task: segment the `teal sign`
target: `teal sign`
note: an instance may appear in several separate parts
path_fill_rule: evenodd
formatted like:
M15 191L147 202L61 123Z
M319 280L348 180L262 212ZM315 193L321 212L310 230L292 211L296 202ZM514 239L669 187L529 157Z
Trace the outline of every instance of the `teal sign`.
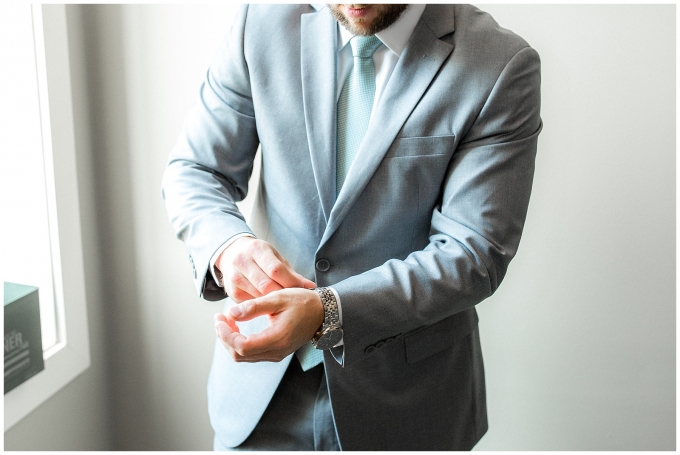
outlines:
M4 341L5 345L4 364L4 390L5 394L44 369L41 335L39 300L37 287L4 282Z

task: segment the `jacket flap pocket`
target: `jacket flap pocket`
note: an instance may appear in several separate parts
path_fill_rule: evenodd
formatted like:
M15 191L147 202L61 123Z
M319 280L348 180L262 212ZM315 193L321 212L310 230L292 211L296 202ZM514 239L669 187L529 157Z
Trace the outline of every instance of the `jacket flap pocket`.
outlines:
M452 155L456 138L454 135L445 135L443 136L415 137L402 137L396 138L392 145L385 155L385 159L401 157L413 157L439 155Z
M419 328L404 335L404 342L406 353L406 359L408 363L414 363L427 358L453 345L459 340L468 335L478 325L478 317L475 308L473 307L449 317L432 325Z

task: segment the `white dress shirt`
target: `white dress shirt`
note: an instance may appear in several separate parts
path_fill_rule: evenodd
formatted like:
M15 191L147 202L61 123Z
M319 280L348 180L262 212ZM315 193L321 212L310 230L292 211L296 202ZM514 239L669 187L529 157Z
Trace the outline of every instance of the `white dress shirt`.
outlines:
M373 55L376 79L376 88L372 112L374 112L380 100L385 87L411 35L425 8L425 4L410 4L396 22L384 30L375 34L382 43L376 50ZM354 35L337 22L338 36L338 60L336 79L336 103L339 98L345 81L352 69L354 60L349 42ZM221 286L221 281L216 278L215 263L220 254L237 239L245 236L254 237L251 233L241 233L233 236L224 243L213 255L210 262L210 270L216 283ZM339 295L333 288L329 287L335 296L338 305L340 325L342 325L342 309ZM326 5L311 5L318 11L326 7L326 13L331 14ZM342 345L343 341L337 344Z
M375 34L383 44L378 47L373 55L376 79L376 88L372 112L375 111L387 83L411 35L425 8L425 3L415 5L409 5L396 22L386 29ZM336 86L336 103L339 98L344 84L353 66L354 61L349 41L354 35L338 23L338 58Z

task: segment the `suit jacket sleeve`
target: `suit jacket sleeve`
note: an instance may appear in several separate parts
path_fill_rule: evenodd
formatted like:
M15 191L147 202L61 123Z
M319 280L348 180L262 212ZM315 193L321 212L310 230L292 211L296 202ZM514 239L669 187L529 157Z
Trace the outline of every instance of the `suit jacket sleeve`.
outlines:
M237 16L201 86L199 100L188 114L178 142L171 154L163 179L163 193L172 226L187 248L193 269L195 284L199 294L208 300L218 300L225 297L222 289L217 286L208 270L211 257L224 242L238 233L252 233L235 204L245 197L256 151L259 144L246 62L240 49L243 45L243 29L249 9L245 5Z
M380 340L435 323L473 306L492 294L497 289L518 246L527 211L532 184L538 135L542 126L540 115L540 61L537 53L531 47L524 47L510 59L498 78L480 113L462 139L449 164L441 192L441 203L432 213L429 243L423 250L413 252L403 260L390 260L380 266L343 280L333 285L342 300L345 366L366 357L366 348Z

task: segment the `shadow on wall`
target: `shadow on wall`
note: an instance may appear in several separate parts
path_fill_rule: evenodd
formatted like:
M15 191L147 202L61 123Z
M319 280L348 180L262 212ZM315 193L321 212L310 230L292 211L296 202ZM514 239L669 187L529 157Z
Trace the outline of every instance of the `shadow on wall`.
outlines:
M157 447L144 437L128 437L144 429L138 426L137 419L148 422L155 420L144 399L149 396L148 363L142 345L141 308L137 282L135 246L136 238L133 209L133 192L128 121L127 89L123 53L123 14L121 5L87 5L82 7L82 23L86 64L93 166L92 173L95 182L96 228L99 235L99 253L102 293L104 297L104 331L107 350L110 403L112 417L112 437L117 449L151 450ZM128 439L137 441L133 448L128 446ZM121 416L135 416L135 418L116 418Z

